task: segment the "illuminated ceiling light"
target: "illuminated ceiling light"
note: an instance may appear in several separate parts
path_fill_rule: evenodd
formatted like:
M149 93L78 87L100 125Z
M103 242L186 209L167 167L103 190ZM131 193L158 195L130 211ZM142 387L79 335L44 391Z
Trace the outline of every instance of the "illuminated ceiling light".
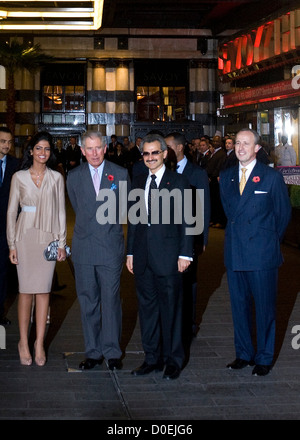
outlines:
M85 0L57 0L52 2L47 0L26 1L12 0L5 2L0 2L1 6L0 15L0 31L2 30L96 30L100 28L102 24L103 6L104 0L95 0L91 1Z

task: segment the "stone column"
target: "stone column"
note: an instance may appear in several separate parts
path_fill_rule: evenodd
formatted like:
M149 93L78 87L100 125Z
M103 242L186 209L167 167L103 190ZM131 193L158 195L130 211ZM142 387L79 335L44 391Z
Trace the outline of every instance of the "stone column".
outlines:
M31 74L27 69L23 69L21 79L20 102L20 115L21 121L20 126L16 126L16 135L26 136L34 134L35 130L34 120L35 108L35 76L32 72ZM19 129L17 132L17 127Z
M127 63L121 61L116 69L116 108L115 106L116 118L115 133L118 137L121 136L129 136L130 132L130 128L129 124L130 118L130 102L126 96L123 92L127 92L130 90L129 67Z
M89 110L93 115L92 125L90 123L90 129L100 131L105 137L106 133L106 122L105 124L106 104L105 99L102 97L105 95L106 87L106 72L104 63L98 62L92 66L91 73L91 91L92 95L91 100L88 104Z

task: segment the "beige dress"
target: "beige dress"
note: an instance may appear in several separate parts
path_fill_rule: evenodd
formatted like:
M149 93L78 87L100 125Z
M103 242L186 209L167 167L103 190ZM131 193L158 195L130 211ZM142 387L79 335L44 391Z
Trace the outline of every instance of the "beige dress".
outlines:
M44 250L51 240L59 239L59 247L64 247L66 243L66 221L64 180L60 173L47 168L40 188L35 185L28 170L22 170L15 173L12 178L10 192L7 215L7 240L10 249L16 249L18 261L17 269L20 293L50 293L54 271L56 262L46 261L43 255Z

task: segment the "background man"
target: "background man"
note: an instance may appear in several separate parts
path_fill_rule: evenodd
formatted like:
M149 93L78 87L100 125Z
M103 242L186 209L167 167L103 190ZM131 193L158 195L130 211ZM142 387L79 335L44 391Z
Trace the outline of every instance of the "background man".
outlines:
M188 343L191 337L197 333L198 328L196 322L196 309L197 287L197 279L198 257L203 251L208 244L208 240L210 216L210 198L208 177L206 171L199 166L186 159L184 152L185 144L185 137L180 133L173 132L169 134L165 139L168 147L172 148L176 155L177 161L177 172L185 177L189 182L190 186L194 193L195 198L197 194L197 190L203 190L204 194L204 204L203 208L204 212L204 230L200 235L194 236L194 245L193 260L187 271L183 273L184 296L184 338Z
M7 294L7 274L9 266L9 261L8 259L9 251L6 238L6 219L9 195L11 179L19 164L19 160L15 157L9 154L9 152L13 145L13 137L11 131L6 127L0 127L0 325L7 325L11 324L11 321L5 317L4 304Z
M80 165L81 157L81 150L79 145L77 144L75 136L71 136L70 139L70 144L67 146L65 155L66 165L66 171L67 173L71 170Z
M77 295L80 303L84 337L86 358L78 367L82 369L90 369L102 362L104 358L108 360L108 365L111 370L121 368L122 364L120 359L122 354L119 344L121 333L122 314L120 296L120 279L124 258L124 243L123 230L118 210L120 182L126 181L129 189L129 182L128 173L126 169L104 159L106 144L100 132L86 132L82 138L82 153L88 161L70 172L67 181L67 189L70 200L76 215L72 244L72 257L74 264ZM96 218L97 211L103 202L96 200L100 188L114 190L115 196L117 217L116 222L103 224L99 224Z
M231 300L236 356L235 361L226 366L231 369L240 369L246 366L256 364L251 374L263 376L269 373L273 361L275 340L275 325L278 267L282 264L283 260L280 249L280 243L290 219L291 207L287 189L282 176L279 172L257 160L256 155L259 149L259 136L254 130L244 129L237 133L235 146L235 150L239 164L220 172L220 189L222 201L227 218L227 223L225 235L225 263ZM252 341L252 296L255 301L257 350Z
M140 222L135 224L129 220L128 231L127 258L126 264L129 271L134 274L139 305L139 313L142 341L145 354L145 362L131 373L137 376L148 374L155 370L162 370L165 363L164 379L174 379L178 378L185 359L182 337L182 273L188 268L193 252L193 235L186 235L185 215L183 215L181 224L176 224L174 216L179 204L176 204L174 198L170 198L170 218L168 222L163 222L162 209L164 203L160 201L158 214L158 223L152 223L151 215L147 223ZM141 145L145 164L150 171L146 174L140 175L133 179L132 189L139 188L145 190L145 209L148 205L148 196L153 194L150 189L151 182L160 190L164 189L170 192L176 188L184 197L184 189L189 189L189 185L184 177L168 169L163 162L167 159L168 150L164 138L157 134L149 134L143 138ZM182 214L184 202L180 208Z
M235 147L234 138L228 136L225 142L226 157L225 161L222 166L222 169L225 169L235 165L238 163L238 160L235 153Z
M223 147L222 139L220 135L215 135L212 140L212 144L214 151L209 159L205 168L207 172L209 180L211 203L211 223L212 227L219 228L225 228L226 220L220 197L219 178L219 173L223 166L226 159L226 153Z

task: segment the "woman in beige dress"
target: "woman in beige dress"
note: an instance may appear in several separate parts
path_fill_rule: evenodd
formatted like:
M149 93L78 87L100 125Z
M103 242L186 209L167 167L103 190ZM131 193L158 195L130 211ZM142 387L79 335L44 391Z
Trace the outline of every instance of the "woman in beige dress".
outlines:
M35 297L36 319L35 363L39 366L43 366L46 361L44 346L44 341L49 300L54 270L56 262L45 260L43 253L49 242L58 239L59 244L57 261L64 261L66 257L65 247L66 239L65 185L61 173L54 171L55 163L54 149L51 135L46 132L39 132L30 141L24 154L21 170L15 173L12 179L7 215L7 239L10 251L9 257L12 264L16 264L19 284L18 313L20 339L18 346L21 365L32 365L32 358L28 343L28 335L33 297Z

